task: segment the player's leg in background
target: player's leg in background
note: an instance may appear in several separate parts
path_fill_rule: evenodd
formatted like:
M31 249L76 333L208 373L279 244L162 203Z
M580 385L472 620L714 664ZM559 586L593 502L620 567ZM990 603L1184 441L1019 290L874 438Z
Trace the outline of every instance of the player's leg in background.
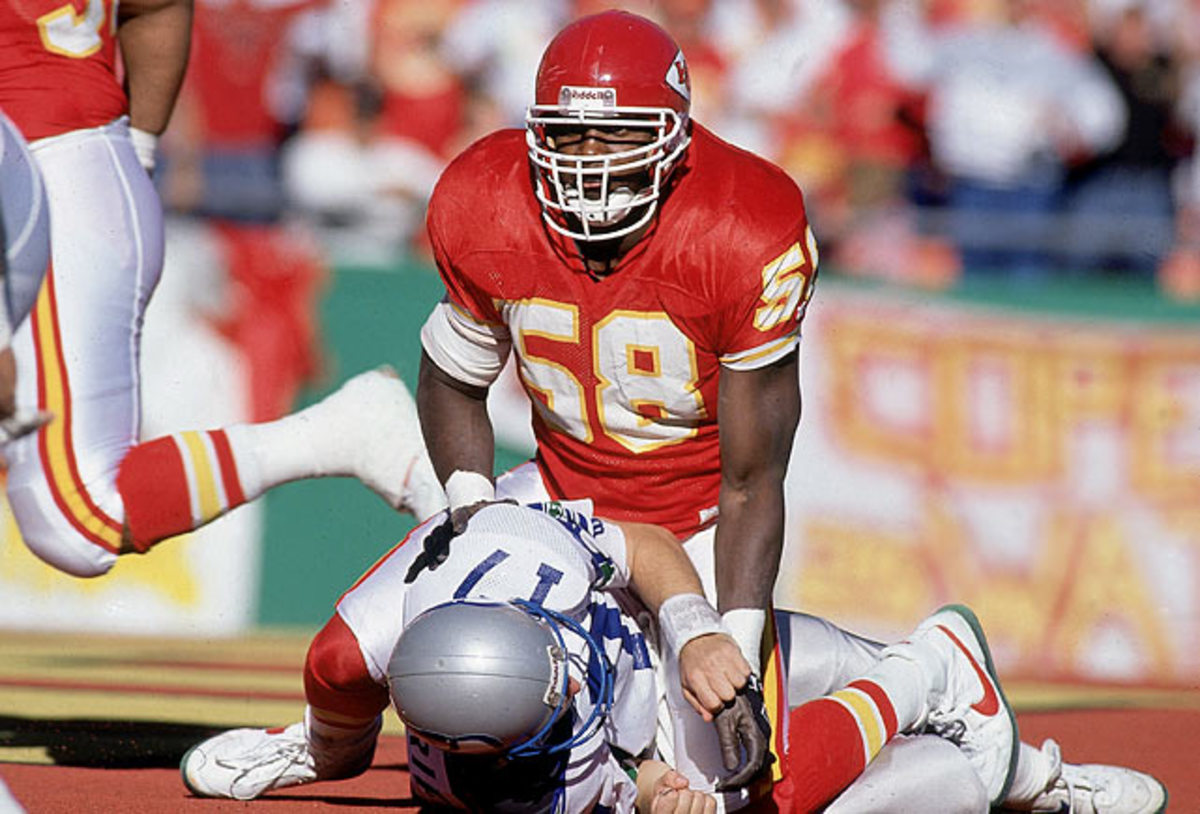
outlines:
M18 368L17 407L22 410L49 409L57 418L37 434L8 445L10 502L26 543L35 554L60 569L79 576L94 576L109 570L121 546L124 511L114 485L118 464L138 436L138 338L143 310L157 282L162 262L161 208L151 182L137 160L123 122L40 141L31 148L42 172L50 213L52 263L29 320L19 326L13 343Z
M180 432L143 443L132 449L121 465L117 485L124 502L131 546L142 552L163 540L198 527L281 484L305 478L336 476L356 477L379 494L395 509L410 511L421 521L445 507L445 497L424 447L414 402L405 385L390 369L378 369L356 375L319 403L270 423L240 424L217 430Z
M35 436L6 448L10 461L9 498L24 539L36 556L76 576L97 576L109 570L120 552L147 549L157 541L194 529L277 484L299 478L326 475L358 476L396 508L409 508L423 517L440 509L445 501L424 451L412 398L400 380L379 370L363 374L308 411L264 425L243 425L223 431L180 433L136 447L139 430L139 349L142 318L162 268L162 216L157 194L135 156L123 122L41 141L33 151L43 171L50 204L53 265L28 324L19 330L14 345L19 366L18 408L51 410L58 419Z

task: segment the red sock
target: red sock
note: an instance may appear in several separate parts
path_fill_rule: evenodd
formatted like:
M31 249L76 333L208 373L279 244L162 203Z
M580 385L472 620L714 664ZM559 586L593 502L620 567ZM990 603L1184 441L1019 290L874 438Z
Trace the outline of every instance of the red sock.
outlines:
M788 761L794 812L819 811L857 778L882 747L897 732L897 719L890 700L878 684L868 680L860 680L839 691L800 706L790 713Z
M209 522L246 501L234 458L224 431L216 430L205 432L184 432L146 442L131 449L122 462L117 479L117 487L124 503L126 522L134 547L142 553L163 539L185 533Z

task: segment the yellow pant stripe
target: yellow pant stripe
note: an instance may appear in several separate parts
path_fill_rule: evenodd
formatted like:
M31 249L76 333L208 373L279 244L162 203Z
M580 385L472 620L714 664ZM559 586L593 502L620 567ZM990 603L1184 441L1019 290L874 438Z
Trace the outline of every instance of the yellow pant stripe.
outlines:
M40 404L42 409L55 413L55 419L42 430L41 446L50 487L62 509L75 526L92 537L94 541L115 551L121 546L121 525L95 507L86 493L74 465L70 444L70 399L66 372L61 359L56 327L52 288L48 278L39 293L35 308L35 337L41 376Z

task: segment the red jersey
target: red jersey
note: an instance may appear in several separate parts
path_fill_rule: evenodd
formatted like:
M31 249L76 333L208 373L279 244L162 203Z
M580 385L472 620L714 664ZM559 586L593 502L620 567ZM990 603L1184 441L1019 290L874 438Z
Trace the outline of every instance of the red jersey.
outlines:
M476 142L446 169L430 202L427 227L450 302L479 322L508 328L523 384L533 402L539 471L555 499L592 498L599 516L662 524L684 538L715 520L720 482L718 431L718 383L720 366L751 370L782 358L794 349L815 273L816 254L798 186L778 168L695 127L687 158L650 231L610 274L599 279L586 273L573 243L545 227L530 179L524 131L504 130Z
M115 73L116 45L115 40L117 0L0 0L0 106L29 141L78 129L103 125L128 112L128 102Z

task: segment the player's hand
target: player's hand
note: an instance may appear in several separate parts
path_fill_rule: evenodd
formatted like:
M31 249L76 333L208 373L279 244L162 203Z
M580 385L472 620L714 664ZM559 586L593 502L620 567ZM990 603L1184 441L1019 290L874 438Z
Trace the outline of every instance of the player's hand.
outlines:
M471 516L486 506L501 503L517 504L515 500L506 499L502 500L481 501L471 505L453 510L445 520L429 532L423 539L421 553L415 558L406 575L405 582L410 584L425 570L434 571L448 558L451 541L466 529Z
M689 788L688 780L681 774L673 769L669 769L655 781L652 793L650 810L652 814L713 814L716 810L716 800L713 796Z
M55 416L53 412L39 411L17 411L0 420L0 443L6 443L25 436L36 431L52 421Z
M735 699L718 712L714 719L725 769L737 772L717 783L717 791L740 788L750 783L762 768L767 764L771 732L763 698L761 683L756 675L751 674L749 679L736 695Z
M457 535L453 528L452 518L448 517L431 530L422 540L422 551L417 555L405 576L405 584L413 583L424 570L434 571L448 558L451 540Z
M516 505L517 501L511 499L480 500L469 505L453 508L450 513L449 521L455 535L460 534L465 531L470 520L477 512L488 506L498 504L509 504Z
M734 699L739 689L745 685L752 672L740 649L732 637L720 633L701 636L687 642L683 647L679 657L679 668L683 694L686 699L705 721L712 721L715 715Z

